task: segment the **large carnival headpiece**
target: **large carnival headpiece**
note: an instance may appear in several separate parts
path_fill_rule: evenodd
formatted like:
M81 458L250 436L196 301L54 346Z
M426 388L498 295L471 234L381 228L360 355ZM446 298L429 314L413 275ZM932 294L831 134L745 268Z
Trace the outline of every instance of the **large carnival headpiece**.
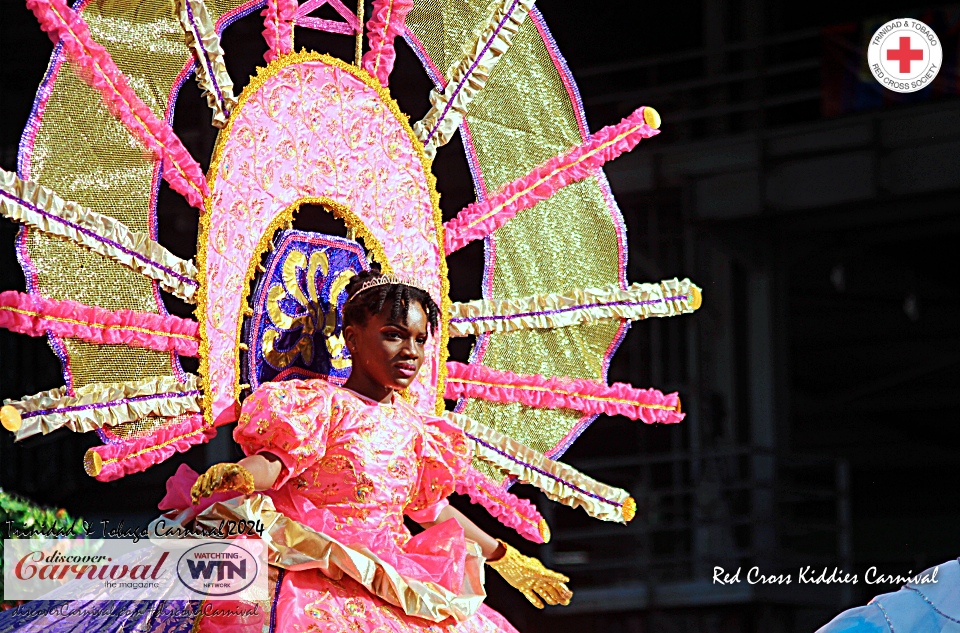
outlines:
M109 3L26 0L56 47L20 145L18 174L0 172L0 210L23 225L17 244L29 293L0 293L0 325L25 334L46 335L62 363L66 386L5 404L0 421L20 439L62 428L97 432L104 443L87 452L86 471L104 482L141 470L203 442L236 417L240 398L263 381L315 376L342 383L350 371L340 315L349 278L376 260L385 273L418 277L441 307L441 333L429 342L425 367L409 391L412 404L424 412L440 413L446 399L458 400L456 419L475 443L476 468L457 488L533 541L545 538L537 511L505 490L515 478L537 484L551 497L607 520L629 521L634 511L626 492L594 481L554 460L599 413L621 414L650 423L682 420L678 395L606 382L607 365L631 320L691 312L700 305L699 289L686 279L627 285L624 224L600 166L659 132L659 114L644 106L616 125L589 133L574 81L532 0L463 3L458 0L375 0L367 24L338 0L176 0L177 15L170 15L170 0L133 0ZM178 90L194 72L221 131L206 175L170 127ZM220 32L236 19L262 8L268 62L235 98L219 41ZM444 224L431 167L436 150L461 133L478 199ZM197 262L177 258L157 242L157 193L161 177L199 211ZM398 35L407 40L435 86L427 116L411 126L387 90ZM450 303L446 257L474 239L486 244L482 300ZM294 27L318 29L357 37L355 63L293 49ZM292 230L292 219L303 204L320 205L348 225L350 240ZM446 361L449 337L476 336L469 364ZM195 321L168 315L160 291L197 305ZM343 22L309 15L328 1ZM200 357L198 377L181 369L181 356ZM369 48L361 56L364 30Z

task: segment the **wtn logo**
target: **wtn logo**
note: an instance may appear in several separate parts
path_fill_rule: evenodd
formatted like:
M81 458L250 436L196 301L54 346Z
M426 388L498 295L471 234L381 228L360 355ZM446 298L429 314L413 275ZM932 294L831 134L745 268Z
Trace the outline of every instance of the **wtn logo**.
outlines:
M225 579L233 580L237 577L243 579L247 579L247 560L239 560L239 564L228 560L186 560L189 573L193 580L198 580L202 577L205 580L210 580L216 571L216 580L221 581Z
M259 578L265 579L264 562L260 562L252 552L233 542L216 541L202 543L190 548L180 556L177 565L177 575L181 583L193 592L210 598L234 596L243 591ZM250 543L246 547L258 545Z

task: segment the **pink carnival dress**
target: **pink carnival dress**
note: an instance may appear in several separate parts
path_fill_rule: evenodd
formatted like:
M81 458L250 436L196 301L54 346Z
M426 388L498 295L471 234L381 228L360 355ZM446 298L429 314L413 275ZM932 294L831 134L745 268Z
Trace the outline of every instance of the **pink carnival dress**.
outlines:
M381 579L362 584L334 566L316 567L290 565L274 574L268 619L259 630L298 633L382 633L408 631L453 632L511 632L516 631L502 616L481 604L483 593L475 579L482 578L482 562L477 545L465 540L461 526L453 519L432 527L413 537L403 523L404 514L421 523L434 521L445 506L457 478L469 464L470 452L462 431L442 418L423 416L398 396L392 404L381 404L322 380L290 381L264 384L244 402L234 437L247 455L268 452L277 456L284 466L272 490L265 492L281 515L332 540L355 557L362 553L372 559ZM198 630L234 630L211 619L198 623ZM464 597L463 588L471 586L471 575L475 595ZM383 588L383 577L394 579L392 588ZM408 613L418 609L429 617Z

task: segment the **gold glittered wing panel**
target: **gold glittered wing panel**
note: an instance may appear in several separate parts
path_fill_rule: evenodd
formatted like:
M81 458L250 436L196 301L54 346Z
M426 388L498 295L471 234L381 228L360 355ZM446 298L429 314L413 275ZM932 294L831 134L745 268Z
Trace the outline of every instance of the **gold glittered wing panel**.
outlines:
M64 398L83 398L84 393L141 394L143 381L171 380L180 387L163 393L194 393L183 386L194 380L179 367L177 345L142 345L130 336L129 320L118 325L107 312L142 315L136 318L191 329L167 315L156 284L170 273L190 285L193 263L153 257L162 253L155 242L157 193L161 176L171 182L171 173L186 164L195 184L200 170L188 155L168 163L172 130L168 129L178 91L193 69L204 41L211 50L203 64L213 72L199 72L202 87L209 93L221 88L227 107L231 102L230 86L213 86L213 82L226 80L216 33L232 20L262 7L264 1L208 0L202 12L194 0L179 0L179 12L169 0L119 0L81 1L71 10L57 0L44 0L31 7L47 31L54 21L59 38L20 144L17 175L27 186L49 192L62 202L47 208L19 199L12 202L25 225L16 244L30 295L57 312L76 308L92 317L77 326L95 334L84 337L57 335L57 327L46 327L51 345L61 361L66 384ZM105 424L78 425L79 430L95 429L110 449L92 465L95 474L101 461L117 460L140 439L149 444L163 443L180 451L207 438L192 407L140 405ZM146 135L151 116L166 135L146 140L133 129L140 123ZM112 103L102 84L105 77L109 89L125 82L130 92L117 89ZM129 107L131 112L125 124L117 108ZM7 308L25 300L11 297Z
M472 101L460 130L474 174L479 199L485 198L549 159L584 142L588 135L576 86L540 15L534 8L521 24L510 45ZM600 169L594 176L567 186L518 215L487 239L484 298L515 297L587 287L624 286L625 242L623 220ZM624 320L613 319L548 330L527 330L491 333L480 337L471 361L494 369L529 375L562 376L605 381L608 362L624 332ZM416 3L407 20L409 41L438 85L468 47L474 32L482 29L493 5L449 1ZM595 416L566 409L538 409L518 402L502 403L470 398L463 412L549 457L557 457ZM476 467L499 481L502 475L480 462Z

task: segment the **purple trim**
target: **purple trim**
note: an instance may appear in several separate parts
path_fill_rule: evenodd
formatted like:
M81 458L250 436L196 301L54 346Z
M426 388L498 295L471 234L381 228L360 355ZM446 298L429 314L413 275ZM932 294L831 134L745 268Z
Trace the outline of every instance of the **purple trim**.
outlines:
M29 233L29 227L25 225L21 225L16 236L15 244L16 256L25 274L26 289L29 294L38 294L36 277L30 261L28 252L26 248L26 239Z
M465 153L469 168L474 184L475 192L479 201L486 199L486 186L481 171L469 126L465 116L459 128L465 148ZM439 70L429 57L422 42L407 28L404 38L421 62L427 74L438 90L443 90L445 86L445 80L440 73Z
M466 118L462 122L460 128L464 142L466 155L478 200L482 201L487 198L486 186L484 182ZM445 88L445 80L427 52L425 47L411 30L407 29L404 37L423 65L427 74L433 82L436 88L441 89ZM481 361L489 335L484 333L478 337L468 360L468 364L474 364ZM482 284L482 295L485 299L490 297L486 290L488 283L488 258L485 250L485 261L484 276ZM462 412L468 401L465 397L460 397L454 407L454 412Z
M667 297L662 299L634 302L636 301L621 301L578 305L555 310L551 310L519 313L508 315L497 315L455 318L449 320L452 322L462 322L467 321L471 322L497 320L505 320L509 319L552 314L558 314L578 310L609 306L630 306L653 305L667 301L682 300L686 300L689 298L683 294L679 296Z
M21 415L22 419L44 415L66 413L85 410L106 408L126 403L146 401L154 399L162 399L174 397L199 396L200 390L192 390L192 391L145 395L111 401L64 407L47 410L30 411Z
M531 17L558 71L571 99L574 109L583 142L589 141L591 135L587 126L584 106L577 86L569 67L539 10L535 5L531 10Z
M493 274L496 262L496 246L493 234L484 237L484 259L485 263L481 288L482 297L489 300L493 294ZM491 338L492 332L485 332L477 337L467 364L482 364ZM468 401L465 397L460 399L454 411L462 412L465 408Z
M562 456L565 452L599 416L599 414L591 414L580 419L562 439L550 450L543 454L550 459L557 459Z
M275 594L271 606L270 624L269 633L275 633L276 629L277 610L277 606L279 599L281 589L282 581L285 575L285 568L279 568L277 579L274 590Z
M65 345L60 338L51 333L47 333L48 341L53 351L60 361L61 366L64 370L65 384L69 395L75 395L73 387L73 377L70 368L70 357Z
M496 263L496 245L494 236L491 234L484 237L484 259L485 263L481 287L481 294L484 299L491 299L493 294L493 276ZM490 341L492 333L488 332L478 335L468 360L468 364L482 364ZM467 398L462 398L455 411L462 412L468 402ZM508 482L505 488L509 488Z
M614 223L618 245L618 259L621 288L627 289L627 258L628 254L626 234L626 225L621 211L614 197L608 181L602 168L597 168L596 173L596 178L601 190ZM623 319L616 335L604 355L602 366L602 381L607 382L609 367L613 356L625 338L631 326L631 321ZM582 434L582 429L575 428L570 441L571 442ZM560 456L569 447L568 443L559 453Z
M507 13L497 26L491 37L487 41L472 65L456 87L452 94L439 118L423 144L428 144L451 107L453 102L472 73L480 62L483 55L487 52L506 22L511 16L518 4L520 0L514 0Z
M235 22L256 10L266 6L266 0L250 0L252 1L237 8L233 11L222 15L216 24L215 28L219 34L222 34L223 30Z
M483 273L481 290L483 299L490 300L493 298L493 281L496 265L496 239L494 234L489 234L484 237L484 256L486 265Z
M226 115L229 115L226 103L223 97L221 89L216 80L209 55L203 45L203 41L198 27L196 24L194 15L190 3L186 2L185 4L190 22L195 34L199 48L204 51L204 60L210 80L214 87L222 109Z
M616 507L622 507L622 503L616 502L585 490L559 477L528 463L524 462L512 455L468 433L464 432L465 436L473 440L477 443L509 459L514 462L555 481L576 491L585 495Z
M24 128L18 149L17 175L25 180L24 173L28 173L30 168L31 152L27 147L31 148L40 127L40 120L51 92L53 83L50 79L59 72L59 68L63 61L61 56L63 43L58 41L52 53L53 62L49 66L38 89L38 93L32 105L27 124Z
M427 53L423 44L410 29L405 29L403 38L411 48L424 67L425 71L437 89L441 90L445 88L445 79L440 71L432 61Z
M591 138L587 125L585 111L582 99L571 71L565 59L537 7L534 7L531 12L534 23L546 44L548 50L559 72L573 104L581 134L585 142ZM596 173L596 178L604 196L617 233L621 283L624 289L627 284L627 252L626 225L621 211L618 206L602 168L597 168ZM605 371L613 354L618 346L613 346L605 359Z
M53 50L50 63L40 86L18 147L17 176L25 180L29 179L33 147L37 133L42 126L43 113L64 59L62 44L57 44ZM21 227L16 240L17 258L24 272L28 294L39 294L36 272L26 248L26 238L29 232L27 227ZM72 375L69 356L61 340L52 334L48 334L49 344L60 361L68 394L74 395ZM254 0L219 18L216 29L220 34L225 27L264 5L266 0ZM149 209L151 238L157 240L157 197L162 169L162 162L157 160L157 166L154 177L152 198ZM177 94L191 71L194 62L190 61L185 73L175 81L167 107L167 121L172 124L173 112ZM153 287L159 313L164 315L168 314L160 296L158 287L154 281ZM181 381L186 377L175 354L171 353L173 369ZM70 8L79 13L84 9L90 0L77 0ZM115 443L101 429L96 430L104 443Z
M459 129L461 134L461 139L465 147L465 152L470 172L475 185L475 191L478 201L482 201L486 199L486 185L479 162L470 126L465 116L461 121Z
M156 262L133 250L127 248L116 242L102 236L91 230L70 222L63 218L39 208L25 200L12 195L5 191L0 190L0 195L10 199L47 218L64 224L79 232L110 245L127 254L161 270L189 285L199 286L198 282Z
M26 248L26 240L29 226L20 226L15 243L15 249L17 258L25 275L26 286L29 294L38 295L37 281L35 273ZM68 395L74 395L72 383L72 374L69 363L69 356L61 340L51 333L47 333L48 344L61 363L62 372L67 390Z
M597 182L600 187L612 217L617 235L618 249L618 261L620 269L620 278L621 288L626 289L628 283L627 276L627 269L628 247L626 235L626 225L621 211L617 203L604 172L601 167L595 170Z

